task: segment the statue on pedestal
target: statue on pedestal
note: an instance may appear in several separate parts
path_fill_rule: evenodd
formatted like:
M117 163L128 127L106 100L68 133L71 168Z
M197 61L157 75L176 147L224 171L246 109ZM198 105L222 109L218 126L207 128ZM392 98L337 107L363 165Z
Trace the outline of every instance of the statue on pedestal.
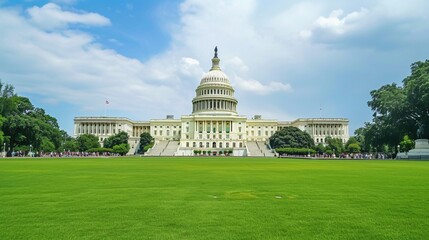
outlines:
M428 137L425 134L425 125L423 122L417 121L417 128L418 126L417 133L417 138L419 138L415 140L415 145L414 149L412 149L407 153L401 152L397 154L397 159L410 159L425 160L429 160L429 141L424 137Z
M421 122L417 122L418 129L417 130L417 138L419 139L423 139L425 138L424 134L425 128L424 124Z

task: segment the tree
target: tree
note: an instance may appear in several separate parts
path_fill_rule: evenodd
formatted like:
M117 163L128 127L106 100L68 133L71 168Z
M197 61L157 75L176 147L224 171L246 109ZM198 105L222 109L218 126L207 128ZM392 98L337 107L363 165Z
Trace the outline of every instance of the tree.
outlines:
M150 144L154 140L153 138L150 134L150 133L145 132L140 135L140 145L144 147L145 146Z
M4 145L2 144L6 142L6 137L5 139L4 133L1 129L2 129L3 123L6 119L4 118L0 115L0 144L2 145Z
M37 125L33 118L27 115L16 115L13 117L8 117L4 123L3 128L4 133L7 138L8 144L11 150L18 146L27 145L31 144L35 146L38 145L36 142L39 135L40 127L39 129Z
M77 151L79 150L79 146L77 140L73 138L69 138L71 139L66 139L65 144L64 142L63 149L61 150L66 151Z
M424 62L416 62L411 65L411 75L407 77L403 80L404 90L406 97L405 105L404 107L406 115L401 117L405 120L402 122L408 122L408 127L414 126L414 128L408 130L414 130L410 136L415 139L416 139L418 124L426 124L423 134L425 138L429 137L429 129L427 125L429 124L429 59Z
M108 137L110 138L105 139L103 143L103 147L108 148L112 148L117 145L124 144L128 144L128 138L129 138L127 133L125 132L119 132L118 134Z
M87 149L96 148L100 148L100 145L97 137L91 134L84 134L82 135L81 135L76 139L78 147L78 150L82 152L89 150Z
M366 135L368 128L367 126L371 124L367 122L366 122L364 126L355 130L354 135L355 133L355 139L359 142L361 147L361 151L366 152L371 152L371 148L370 141L366 140Z
M333 153L338 154L344 152L344 148L343 144L342 139L337 138L327 137L325 140L325 141L327 144L326 148L327 150L331 150Z
M40 148L41 151L46 152L52 152L56 150L55 147L55 145L47 138L45 136L42 140Z
M146 148L145 147L150 145L153 144L153 138L150 134L150 133L145 132L140 135L140 142L139 153L144 153Z
M325 151L326 150L324 145L321 143L319 143L315 148L316 152L319 154L323 154Z
M295 127L285 127L280 130L275 132L270 138L269 141L272 148L314 148L314 142L310 135L308 133L304 132L299 129Z
M399 86L394 83L382 86L380 89L371 91L371 99L367 104L373 111L373 118L372 122L365 126L365 145L370 145L376 150L380 151L386 148L386 144L391 149L395 148L401 140L403 136L407 135L413 139L417 138L417 130L421 125L428 125L429 121L429 59L424 62L416 62L411 65L411 75L407 77L403 80L403 86ZM427 126L425 128L421 128L423 137L429 137L429 127Z
M28 98L19 96L15 94L13 85L3 84L0 80L0 116L1 127L0 136L1 141L7 143L8 147L11 151L15 149L24 149L31 145L35 151L45 149L52 149L52 143L54 146L54 150L58 149L61 145L61 133L56 119L45 113L43 109L34 107ZM4 136L4 141L3 141L2 136Z
M346 149L347 152L350 153L359 153L361 150L361 148L359 144L357 143L351 143L353 144L349 144Z
M9 84L4 84L0 79L0 115L5 116L7 116L11 114L16 108L16 104L14 101L14 97L16 97L13 86Z
M130 148L129 144L127 144L121 143L123 144L115 145L113 148L113 152L116 153L120 154L122 156L126 155L128 152Z
M361 151L361 144L357 139L357 137L353 136L352 137L351 136L347 142L346 141L345 148L346 152L351 153L357 153Z
M413 149L414 145L414 141L411 140L408 135L405 135L399 145L400 145L400 151L403 152L407 152L412 149Z

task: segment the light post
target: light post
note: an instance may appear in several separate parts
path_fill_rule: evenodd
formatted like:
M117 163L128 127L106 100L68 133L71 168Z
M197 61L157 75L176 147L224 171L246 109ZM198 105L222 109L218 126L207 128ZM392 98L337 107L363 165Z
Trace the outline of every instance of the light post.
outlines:
M310 152L309 145L307 145L308 153L308 157L310 157Z
M4 143L3 146L4 144L3 151L3 157L7 156L6 155L5 148L6 143L4 141Z
M30 152L29 153L31 158L32 156L32 145L30 143Z
M66 150L65 148L66 144L66 135L64 135L64 143L63 141L64 154L65 156Z

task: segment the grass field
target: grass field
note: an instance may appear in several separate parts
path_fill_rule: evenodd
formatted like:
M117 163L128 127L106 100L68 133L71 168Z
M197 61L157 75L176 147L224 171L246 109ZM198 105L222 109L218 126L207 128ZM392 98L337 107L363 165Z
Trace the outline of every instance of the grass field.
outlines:
M310 160L240 158L111 158L89 159L0 159L0 239L224 239L429 239L429 162L418 161Z

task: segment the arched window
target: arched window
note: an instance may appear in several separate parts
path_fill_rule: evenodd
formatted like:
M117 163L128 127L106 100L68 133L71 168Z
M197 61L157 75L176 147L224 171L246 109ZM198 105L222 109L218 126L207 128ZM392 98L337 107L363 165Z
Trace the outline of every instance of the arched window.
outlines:
M222 142L219 143L219 148L222 148Z
M206 142L206 148L209 148L210 147L210 143L208 142Z
M213 142L212 144L212 148L216 148L216 142Z

